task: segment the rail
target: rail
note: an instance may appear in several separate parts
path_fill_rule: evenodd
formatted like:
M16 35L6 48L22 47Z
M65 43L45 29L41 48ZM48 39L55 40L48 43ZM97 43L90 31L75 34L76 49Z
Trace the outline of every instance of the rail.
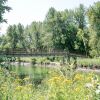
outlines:
M79 57L86 57L86 56L74 53L70 53L65 51L48 51L50 52L44 51L33 51L19 50L11 50L7 51L0 51L0 55L13 56L68 56L72 57L70 56Z

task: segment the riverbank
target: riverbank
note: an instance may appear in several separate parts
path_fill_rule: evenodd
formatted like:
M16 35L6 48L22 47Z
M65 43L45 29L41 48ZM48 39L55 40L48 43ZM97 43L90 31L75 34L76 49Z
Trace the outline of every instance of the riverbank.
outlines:
M48 64L38 64L40 63L33 65L31 64L33 63L27 62L19 62L21 63L17 62L13 62L12 64L11 62L11 65L18 66L20 66L18 65L26 67L33 66L38 67L36 66L41 67L46 67L53 68L57 68L64 67L59 64L61 63L56 62L52 62ZM89 73L87 72L93 72L100 73L100 69L98 69L94 68L96 69L84 68L77 67L77 71L85 72ZM66 66L67 66L67 65L66 64Z

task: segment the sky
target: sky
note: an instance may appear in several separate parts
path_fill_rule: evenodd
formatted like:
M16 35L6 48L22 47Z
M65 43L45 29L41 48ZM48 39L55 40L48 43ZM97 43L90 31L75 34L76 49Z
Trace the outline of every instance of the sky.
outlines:
M13 9L8 13L7 11L4 15L4 18L7 19L7 24L3 23L4 24L0 24L0 34L5 33L8 26L11 25L20 23L24 25L25 27L27 24L31 24L31 22L36 21L42 21L44 20L47 13L50 7L54 7L56 10L61 11L65 10L66 9L73 9L79 6L79 4L83 4L87 7L88 7L94 3L95 2L100 1L98 0L8 0L7 4L5 4L9 6Z

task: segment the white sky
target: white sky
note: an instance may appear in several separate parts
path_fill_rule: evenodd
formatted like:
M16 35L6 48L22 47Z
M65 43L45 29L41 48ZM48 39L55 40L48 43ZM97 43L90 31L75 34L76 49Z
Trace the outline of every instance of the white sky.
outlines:
M43 21L45 17L46 13L47 14L48 10L50 7L54 7L57 10L61 10L59 11L66 9L66 8L68 9L72 9L79 6L80 3L84 4L86 7L90 7L88 6L91 5L95 2L100 0L8 0L7 6L8 5L13 9L8 13L7 11L5 15L4 13L4 17L7 19L8 23L9 24L2 23L4 24L0 24L0 31L1 33L5 33L8 26L14 24L18 24L19 22L23 24L24 25L30 24L33 21Z

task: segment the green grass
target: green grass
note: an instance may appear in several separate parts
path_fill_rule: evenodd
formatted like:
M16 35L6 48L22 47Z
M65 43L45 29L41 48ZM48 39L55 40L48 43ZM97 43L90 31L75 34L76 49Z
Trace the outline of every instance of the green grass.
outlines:
M31 62L32 61L32 57L20 57L20 61L25 62ZM17 57L16 61L19 61L19 58Z
M100 58L78 58L77 61L77 65L79 66L83 65L84 66L90 67L97 66L100 68Z
M88 67L88 68L94 68L94 67L97 67L98 69L100 69L100 58L77 58L77 65L78 65L78 67L80 66L81 67L83 66L83 67L86 67L87 68ZM29 62L32 63L33 60L35 59L36 61L35 61L36 63L45 63L45 62L48 62L48 63L52 62L52 59L53 57L22 57L20 59L22 62ZM62 60L62 57L55 57L55 60L53 61L61 63ZM35 58L33 59L33 58ZM49 59L48 59L49 58ZM32 59L33 59L33 60ZM17 61L18 61L18 60Z
M59 56L61 57L56 57L52 56L48 57L50 56L44 57L39 56L37 57L20 57L20 61L25 62L32 62L32 59L36 59L37 64L38 63L51 61L49 62L58 61L59 61L63 59L63 57ZM17 56L17 61L19 61L18 57Z

